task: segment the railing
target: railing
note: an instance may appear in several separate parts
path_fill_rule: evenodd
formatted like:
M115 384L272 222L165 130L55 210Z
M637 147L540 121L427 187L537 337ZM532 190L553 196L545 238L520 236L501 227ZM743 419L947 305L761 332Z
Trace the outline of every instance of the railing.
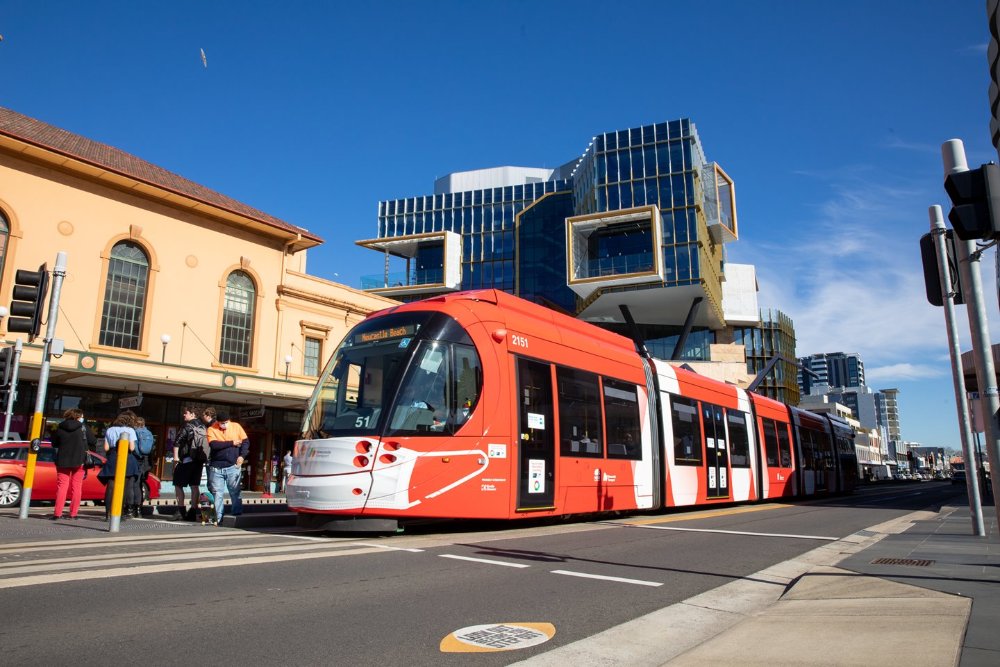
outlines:
M588 260L577 267L577 279L601 277L648 272L654 271L654 264L652 251L634 254Z
M443 268L435 269L422 269L407 271L392 272L385 274L374 274L361 277L362 290L379 289L398 287L408 287L441 284L443 280Z

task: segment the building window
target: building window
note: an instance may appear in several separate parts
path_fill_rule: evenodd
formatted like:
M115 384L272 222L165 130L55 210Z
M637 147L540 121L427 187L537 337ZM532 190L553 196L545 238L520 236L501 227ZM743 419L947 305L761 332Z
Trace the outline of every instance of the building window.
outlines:
M105 290L99 339L101 345L118 348L136 350L140 349L149 273L149 260L142 248L137 244L130 241L123 241L114 245L111 251Z
M228 365L249 367L251 358L256 290L253 281L249 275L242 271L234 271L227 279L224 304L220 350L220 363Z
M306 337L304 347L304 365L303 374L307 376L316 377L319 375L322 344L320 339L316 338Z
M2 211L0 211L0 277L2 277L5 263L9 240L10 226L6 217Z

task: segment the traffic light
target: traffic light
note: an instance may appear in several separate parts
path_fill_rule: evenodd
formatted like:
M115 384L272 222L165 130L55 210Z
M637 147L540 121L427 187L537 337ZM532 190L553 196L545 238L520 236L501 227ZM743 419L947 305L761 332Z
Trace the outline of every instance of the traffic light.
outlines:
M966 240L989 240L1000 237L1000 166L990 163L981 166L977 169L948 175L945 181L945 189L951 200L953 205L948 217L959 239Z
M9 332L29 333L28 340L30 343L40 333L42 313L48 290L48 279L47 264L42 264L37 271L17 270L15 276L15 282L7 328Z
M927 233L920 237L920 249L924 274L926 296L929 303L938 307L943 306L937 254L933 237L931 233ZM945 242L947 267L954 296L954 305L960 305L964 303L955 253L953 230L946 230Z
M11 347L4 347L0 349L0 412L5 412L7 405L7 401L9 394L12 389L11 385L13 365L14 349Z

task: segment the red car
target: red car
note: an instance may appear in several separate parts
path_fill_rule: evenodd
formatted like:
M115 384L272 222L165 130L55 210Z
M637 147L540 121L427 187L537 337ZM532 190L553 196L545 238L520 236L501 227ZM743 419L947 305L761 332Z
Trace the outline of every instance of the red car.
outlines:
M0 507L11 507L20 505L27 460L29 442L7 442L0 444ZM31 501L54 501L56 493L56 469L54 463L55 450L47 443L43 442L37 456ZM105 462L105 456L89 451L85 471L82 494L82 500L103 501L105 496L105 485L96 477ZM146 482L142 484L143 500L158 498L160 493L160 481L154 474L149 474Z

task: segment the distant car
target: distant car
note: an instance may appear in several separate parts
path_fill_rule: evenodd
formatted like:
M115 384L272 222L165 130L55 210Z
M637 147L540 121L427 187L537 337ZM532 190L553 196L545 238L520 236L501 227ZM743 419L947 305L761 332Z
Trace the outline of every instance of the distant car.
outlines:
M966 472L963 470L957 470L952 473L951 482L953 484L966 484L967 481L966 476Z
M0 507L11 507L20 505L26 466L29 442L0 443ZM35 473L31 496L31 501L54 501L56 493L56 469L54 463L55 451L49 443L42 443L36 462ZM105 485L97 479L97 474L105 462L105 456L92 452L88 452L81 500L103 501L105 496ZM155 475L150 474L142 488L143 500L159 498L161 482Z

